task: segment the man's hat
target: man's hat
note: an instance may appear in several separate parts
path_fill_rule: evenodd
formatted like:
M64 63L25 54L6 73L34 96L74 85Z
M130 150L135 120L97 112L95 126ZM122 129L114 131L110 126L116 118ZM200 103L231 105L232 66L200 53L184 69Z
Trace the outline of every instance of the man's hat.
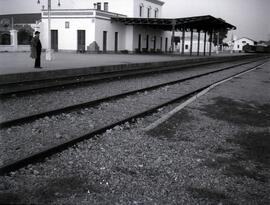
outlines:
M38 32L37 30L35 33L36 36L36 34L40 34L39 30Z

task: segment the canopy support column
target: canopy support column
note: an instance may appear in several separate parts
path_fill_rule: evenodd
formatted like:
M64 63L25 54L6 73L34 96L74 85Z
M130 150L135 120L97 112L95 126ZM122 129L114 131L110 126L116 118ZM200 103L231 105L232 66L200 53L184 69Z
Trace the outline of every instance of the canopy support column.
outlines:
M206 42L207 32L205 30L204 37L204 50L203 54L205 57L206 53Z
M174 45L175 31L176 20L173 20L172 23L172 33L171 46L171 50L173 54L174 51Z
M212 48L213 34L213 30L211 30L210 33L210 38L209 42L210 40L209 44L210 42L209 49L209 56L211 56Z
M185 30L183 27L182 36L182 53L180 54L184 55L185 43Z
M191 35L190 48L190 56L192 56L193 42L193 27L191 30Z
M200 50L200 30L198 30L198 43L197 52L197 56L199 56Z

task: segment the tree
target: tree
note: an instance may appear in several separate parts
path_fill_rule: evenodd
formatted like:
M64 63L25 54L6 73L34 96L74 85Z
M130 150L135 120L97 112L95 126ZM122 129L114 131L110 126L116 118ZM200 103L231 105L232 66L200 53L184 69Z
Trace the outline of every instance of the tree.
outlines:
M224 44L223 43L223 41L226 37L227 39L228 29L220 29L216 31L215 30L213 37L213 42L215 46L220 45Z

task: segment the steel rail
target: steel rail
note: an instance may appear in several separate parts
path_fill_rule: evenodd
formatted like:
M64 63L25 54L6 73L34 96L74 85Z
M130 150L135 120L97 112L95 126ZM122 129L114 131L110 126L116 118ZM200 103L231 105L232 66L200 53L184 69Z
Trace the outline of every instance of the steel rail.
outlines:
M174 103L194 95L199 92L216 84L225 80L254 69L258 69L259 66L264 64L264 62L252 67L244 70L233 75L209 84L198 89L196 89L186 94L177 97L161 104L152 107L148 109L135 114L126 118L105 126L97 129L79 137L75 137L63 143L58 144L50 147L39 152L17 160L9 163L0 167L0 175L4 175L17 170L28 165L43 161L48 157L60 152L72 146L73 146L79 142L89 139L96 135L104 133L105 131L114 127L133 120L137 118L143 117L150 114L154 112L160 108Z
M94 106L106 101L117 99L123 97L134 94L134 93L148 91L162 87L183 82L216 73L236 67L255 62L262 60L263 59L259 59L254 60L238 64L230 66L220 69L200 74L177 80L171 81L164 83L157 84L153 86L150 86L143 88L129 91L114 95L109 96L102 98L86 102L72 105L57 109L39 113L14 119L9 120L2 122L0 122L0 128L5 128L13 126L25 124L43 117L56 115L62 113L69 112L78 109L84 108L90 106Z

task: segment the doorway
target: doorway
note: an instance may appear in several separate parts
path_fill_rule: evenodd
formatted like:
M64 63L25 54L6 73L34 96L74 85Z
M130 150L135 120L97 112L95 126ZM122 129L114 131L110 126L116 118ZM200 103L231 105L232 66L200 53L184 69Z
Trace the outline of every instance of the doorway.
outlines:
M53 49L56 53L58 50L58 30L51 30L51 49Z
M77 43L78 41L77 46L77 50L80 52L85 52L85 30L77 30Z
M147 35L146 38L146 51L150 50L149 49L149 35Z
M103 52L106 52L107 50L107 31L103 31Z
M141 34L139 34L138 39L138 52L141 52Z
M114 48L115 52L118 52L118 32L115 32L115 50Z

